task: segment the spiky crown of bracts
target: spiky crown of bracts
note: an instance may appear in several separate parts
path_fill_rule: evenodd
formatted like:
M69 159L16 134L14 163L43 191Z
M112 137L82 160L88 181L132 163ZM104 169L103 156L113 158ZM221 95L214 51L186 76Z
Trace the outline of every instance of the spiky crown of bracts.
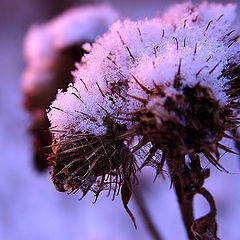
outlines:
M176 6L174 10L170 9L162 18L132 22L128 20L114 23L109 32L105 34L92 45L85 46L89 54L85 55L74 74L75 78L75 84L71 85L66 93L60 91L52 105L48 116L50 120L55 139L54 146L55 153L51 158L53 164L52 179L58 190L75 190L80 188L85 192L90 189L98 192L106 188L113 189L109 184L123 185L122 192L123 199L126 206L131 194L131 183L135 176L135 162L141 162L140 166L151 165L161 172L164 161L167 160L171 175L177 171L182 172L181 176L187 176L190 170L198 172L202 176L200 181L195 180L196 184L189 184L189 192L201 187L206 176L199 172L199 154L203 153L207 159L217 167L223 169L218 161L220 148L231 152L219 142L224 137L229 137L225 132L230 130L238 124L237 115L239 111L239 78L239 51L238 34L231 28L235 14L235 7L230 5L226 6L204 3L196 7L187 3ZM181 166L187 167L184 160L186 155L190 156L192 169L187 170ZM138 151L147 150L146 158L140 160ZM156 159L155 154L160 150L162 159ZM139 140L136 145L136 135Z

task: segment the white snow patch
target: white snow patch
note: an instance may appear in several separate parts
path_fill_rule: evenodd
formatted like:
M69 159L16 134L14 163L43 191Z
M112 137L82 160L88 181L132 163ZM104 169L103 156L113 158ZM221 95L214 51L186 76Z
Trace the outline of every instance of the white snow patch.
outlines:
M236 55L240 48L237 42L230 46L232 36L227 34L232 30L233 22L236 16L236 5L209 4L205 2L197 6L187 3L175 5L164 14L162 18L146 19L135 22L128 19L115 22L107 33L98 39L94 44L85 46L90 53L84 56L81 63L77 65L78 69L74 73L75 81L74 85L69 87L66 93L59 92L56 99L52 105L52 109L48 114L53 128L63 131L88 132L97 135L105 134L106 129L102 124L107 113L101 108L111 109L111 114L118 116L120 111L131 112L138 110L141 104L127 94L146 98L146 94L136 82L135 78L150 90L154 87L154 83L165 86L169 91L173 90L173 83L181 61L181 76L183 85L194 85L198 83L211 88L216 98L224 105L226 101L226 96L223 90L224 83L228 80L222 78L218 79L227 63L229 58ZM124 100L116 93L116 89L127 98ZM93 116L98 121L93 121L85 115ZM83 100L77 99L76 94ZM112 97L115 101L108 101ZM124 124L124 121L117 121Z

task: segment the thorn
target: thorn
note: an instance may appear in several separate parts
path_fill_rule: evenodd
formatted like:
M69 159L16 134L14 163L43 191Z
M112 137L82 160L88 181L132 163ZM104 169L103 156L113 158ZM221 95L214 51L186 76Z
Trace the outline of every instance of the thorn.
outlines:
M153 182L155 182L159 174L162 172L163 166L166 160L167 156L166 152L163 152L162 158L159 164L157 172Z
M77 92L79 92L77 88L74 86L70 86Z
M194 52L194 57L196 55L197 51L197 44L196 42Z
M238 39L234 39L228 46L228 48L232 46L237 40Z
M178 69L178 71L175 77L173 87L178 90L179 90L179 89L181 85L181 80L180 82L181 78L181 70L182 58L180 58Z
M233 136L229 135L225 133L224 132L223 137L235 140L235 141L239 141L239 139Z
M202 67L196 74L196 77L198 77L202 70L205 70L203 69L208 68L208 66L206 66Z
M223 13L222 16L221 14L217 20L218 22L224 15Z
M184 41L184 48L186 46L186 42L187 38L185 36Z
M209 73L210 74L214 73L213 72L219 65L222 61L220 60L213 68Z
M157 57L157 51L159 51L160 47L158 45L154 47L154 53L156 59Z
M165 95L165 94L163 90L163 87L160 86L155 83L155 81L153 81L155 87L158 91L158 92L163 98Z
M94 205L96 203L101 191L97 191L99 192L96 192L95 196L95 200L93 202Z
M112 199L113 201L115 198L116 195L117 197L116 191L117 193L117 189L118 183L117 184L118 176L119 169L117 167L116 172L115 181L115 185Z
M137 119L135 118L129 118L119 117L111 115L111 117L116 119L125 121L136 122Z
M165 34L165 30L163 28L162 33L162 40L164 38Z
M83 199L86 195L88 193L89 189L85 190L82 189L82 192L83 194L79 200L79 201Z
M192 22L197 22L197 21L199 17L199 15L197 15L195 19L192 19Z
M50 107L51 109L55 109L62 112L67 113L65 111L57 107L51 106Z
M210 20L205 30L204 35L205 36L208 29L213 21L214 20Z
M229 171L227 171L215 158L211 155L212 154L204 151L202 152L204 155L209 161L211 163L219 170L222 171L226 171L224 172L229 173Z
M88 89L84 81L82 81L84 80L80 78L80 80L84 85L86 90L88 91Z
M215 155L217 159L217 162L220 158L220 156L218 148L217 148L215 152Z
M233 30L231 31L227 34L226 35L226 36L230 36L232 33L236 31L237 30Z
M140 40L142 44L143 42L142 35L139 27L137 28L140 36Z
M112 92L116 94L124 100L126 101L126 98L116 91Z
M208 62L212 57L213 56L208 56L210 57L205 61Z
M218 142L218 147L226 151L227 152L239 155L239 154L233 151L229 148L224 145L223 145L219 143Z
M124 78L126 77L122 74L124 73L121 73L119 70L118 73Z
M89 115L83 112L76 111L79 113L86 116L92 121L96 122L98 120L96 118Z
M119 31L117 31L117 35L118 34L121 41L124 46L125 44L125 43L123 39L122 40L122 36L121 36Z
M71 94L78 98L83 104L84 102L77 94L72 92Z
M172 39L176 41L177 49L178 50L179 49L178 40L176 37L172 37L174 38Z
M99 107L107 113L107 115L110 115L106 109L102 106L99 104L97 104Z
M151 91L138 81L136 77L132 74L130 74L139 85L148 95L149 93L150 95Z
M147 165L155 154L157 150L157 148L155 147L153 147L149 150L148 155L144 162L140 168L141 169L146 166L147 166Z
M102 91L98 83L96 81L96 84L103 98L105 97L104 93Z
M135 61L135 59L132 54L128 46L126 44L126 48L131 58L133 64Z
M148 102L147 100L139 97L128 94L128 96L137 100L145 104Z
M119 31L117 31L118 34L122 43L126 48L130 56L133 63L135 62L135 59L132 54L128 46L127 46L122 38L122 36L121 36Z
M107 55L107 59L111 61L115 66L117 66L116 62L113 60L108 56Z
M186 24L187 20L186 18L184 21L184 28L186 28Z

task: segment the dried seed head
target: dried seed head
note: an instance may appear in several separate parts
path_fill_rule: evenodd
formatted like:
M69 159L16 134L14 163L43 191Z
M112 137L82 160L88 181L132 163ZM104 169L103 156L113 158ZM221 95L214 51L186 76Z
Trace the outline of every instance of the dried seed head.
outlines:
M128 182L133 176L135 171L133 157L131 153L124 143L124 139L121 139L121 135L127 131L126 126L120 126L116 124L110 119L106 119L105 123L107 126L107 131L105 135L100 136L96 136L92 134L88 134L76 133L70 136L63 137L57 139L57 143L53 146L54 154L49 158L53 164L52 175L52 180L55 186L58 191L76 191L80 189L82 190L84 195L90 190L96 193L96 197L103 190L109 189L107 190L115 189L114 192L113 197L118 194L117 188L125 182Z
M235 115L232 105L237 105L227 101L230 95L224 91L224 86L232 76L220 76L231 60L235 64L239 64L235 57L239 54L239 43L232 40L231 34L235 13L235 5L202 4L195 7L190 3L186 3L177 8L170 10L161 18L133 22L129 20L115 22L107 33L97 39L88 49L89 54L86 54L74 73L75 81L66 92L59 92L48 113L55 139L57 143L55 153L52 159L54 164L52 175L53 182L59 190L89 189L95 191L94 186L102 190L105 175L113 177L111 165L115 168L117 173L123 172L117 176L125 178L118 183L121 185L125 208L131 194L131 179L134 174L133 158L138 150L145 150L147 144L151 146L147 152L147 156L143 165L153 165L160 173L165 160L169 161L175 158L181 161L185 161L185 155L189 155L192 165L197 165L198 153L203 153L209 161L221 169L220 163L211 155L215 153L219 157L218 148L231 151L219 143L224 135L224 131L231 129ZM131 140L140 138L138 145L131 149L125 145L123 140ZM155 161L155 155L160 150L161 160ZM185 170L176 167L174 161L167 165L175 165L170 169ZM195 186L201 186L196 176ZM73 144L76 137L77 151ZM120 134L120 138L113 129L117 129ZM203 173L202 180L208 175Z
M144 107L136 113L139 124L135 127L142 130L141 136L142 135L151 142L156 149L160 149L173 156L179 156L196 153L205 152L215 152L217 148L217 143L222 139L224 131L229 129L229 124L228 119L231 114L231 111L225 108L215 99L211 89L198 84L192 87L186 85L181 92L175 92L170 95L165 91L163 89L160 93L154 89L148 98L148 100Z

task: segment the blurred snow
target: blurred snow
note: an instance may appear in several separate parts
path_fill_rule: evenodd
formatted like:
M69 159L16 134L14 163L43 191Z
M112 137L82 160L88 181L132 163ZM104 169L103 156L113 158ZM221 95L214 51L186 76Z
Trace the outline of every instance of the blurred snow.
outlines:
M1 85L0 90L0 151L1 155L0 172L0 239L9 240L56 240L74 239L93 240L104 240L108 239L119 240L151 240L145 230L132 200L130 206L137 220L138 230L135 230L128 216L124 211L119 197L113 202L102 194L95 206L91 203L94 199L91 194L81 201L76 200L81 196L70 196L56 192L52 184L48 173L41 175L34 171L32 164L32 157L30 139L26 132L28 125L28 117L21 106L20 79L23 68L22 45L22 40L28 26L32 20L38 20L45 10L40 1L36 3L28 0L22 0L15 3L14 10L8 11L2 4L6 1L0 2L1 16L5 16L3 24L1 21L0 56ZM238 185L240 181L239 166L236 156L226 154L221 163L234 174L221 173L212 167L210 178L206 181L206 186L215 197L218 210L218 231L220 239L240 240L239 224L240 216L240 210L239 206L240 194ZM148 207L156 223L166 240L187 240L183 227L173 189L169 189L170 185L169 181L164 181L160 178L153 184L154 173L152 169L145 168L142 175L147 183L145 195ZM142 9L139 13L141 19L147 8L151 9L148 13L157 9L152 3L161 1L146 1L144 6L133 1L129 2L130 6L126 8L127 2L114 0L114 4L123 12L133 13L131 9L135 3L135 18L138 13L138 9ZM207 205L200 206L196 214L201 214ZM1 14L4 10L9 14ZM8 1L12 8L12 1Z
M93 7L90 4L83 7L77 7L68 9L61 14L47 22L42 24L33 24L24 37L24 44L23 49L25 58L27 63L22 78L22 90L27 93L32 93L41 87L41 85L47 85L52 82L53 77L52 70L58 59L61 51L75 44L81 44L86 41L93 42L97 36L104 33L118 17L117 12L108 4L100 4Z

